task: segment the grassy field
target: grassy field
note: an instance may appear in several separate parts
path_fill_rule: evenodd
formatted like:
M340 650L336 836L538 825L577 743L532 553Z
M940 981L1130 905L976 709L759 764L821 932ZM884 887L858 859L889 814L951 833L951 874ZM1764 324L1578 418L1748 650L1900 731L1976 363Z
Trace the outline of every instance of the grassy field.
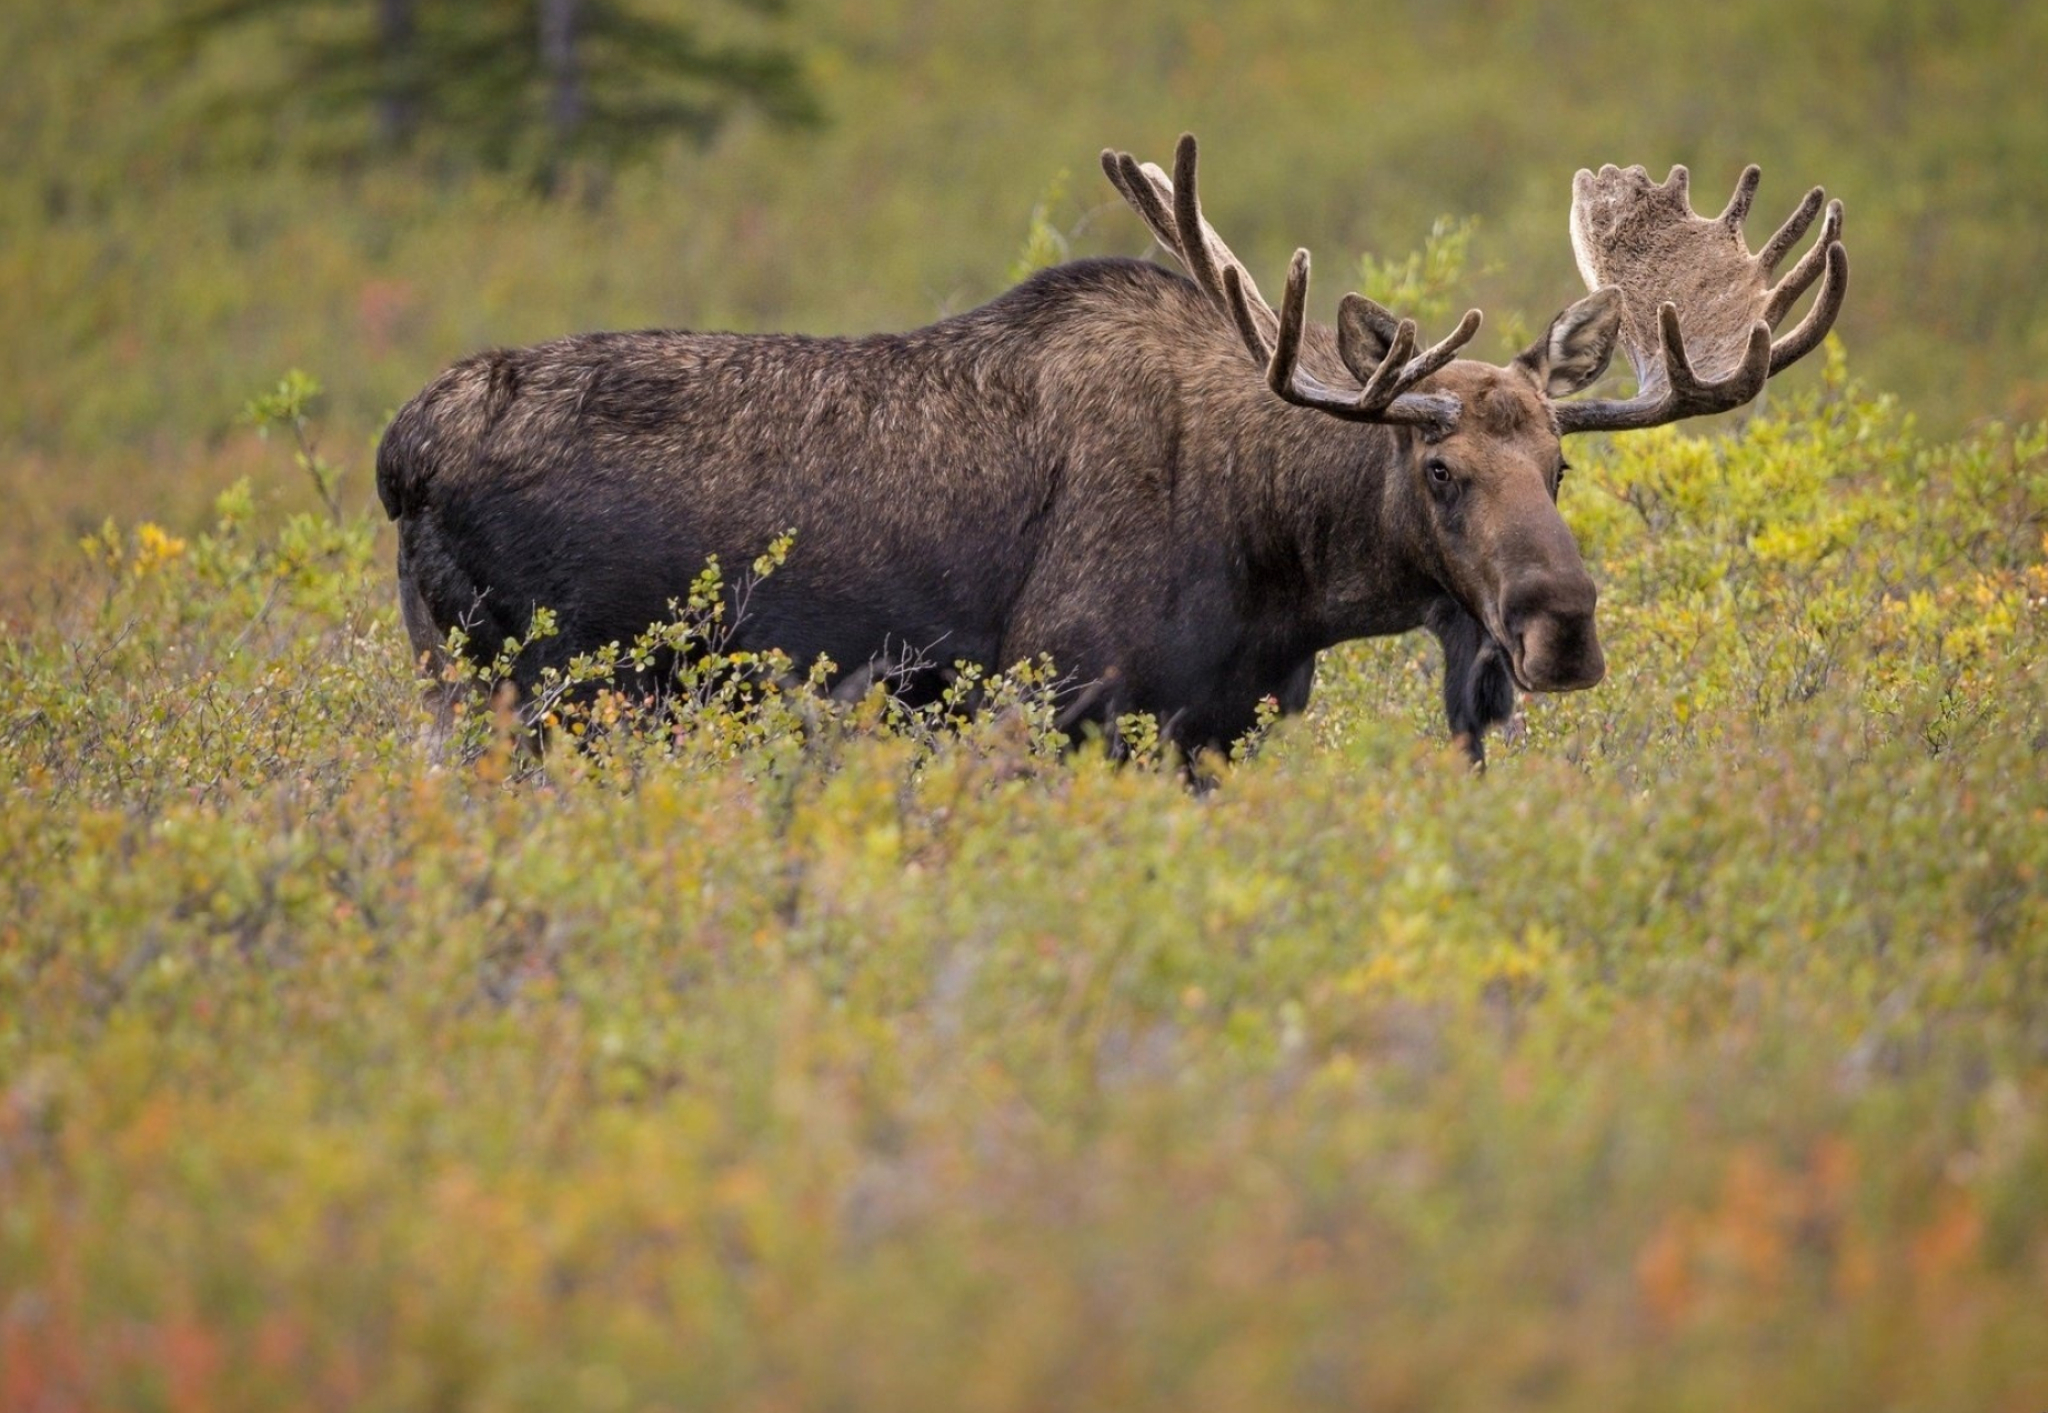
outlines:
M546 205L485 178L227 169L175 120L207 75L132 81L90 57L154 2L0 11L10 50L50 56L0 98L12 151L0 269L0 1173L0 1410L539 1409L1235 1409L2043 1410L2048 1392L2048 428L1990 414L2038 412L2042 316L2040 7L1746 3L1593 32L1557 7L1462 4L1373 13L1303 0L1179 19L1149 0L1088 20L1060 3L993 11L886 0L801 10L834 127L806 138L749 127L621 178L605 198ZM1098 211L1095 146L1163 153L1180 126L1203 131L1217 224L1264 269L1307 240L1327 269L1412 247L1439 211L1481 217L1457 297L1542 316L1577 288L1561 227L1570 168L1608 158L1694 161L1702 189L1754 156L1786 205L1809 179L1848 195L1857 280L1841 337L1733 426L1581 439L1562 502L1601 591L1609 679L1592 693L1537 699L1479 777L1441 736L1433 646L1408 638L1328 655L1314 705L1191 795L1171 763L1052 752L1030 682L958 729L779 695L701 694L660 722L592 707L586 747L533 760L492 710L469 712L444 758L427 755L367 455L384 410L470 347L583 327L656 322L843 328L909 323L995 291L1058 168L1035 250L1136 250L1136 223ZM330 385L305 429L340 479L330 511L281 428L260 440L236 411L297 364ZM1732 100L1652 77L1747 70ZM1423 90L1448 55L1468 58L1474 83ZM1626 59L1649 78L1610 90L1592 81Z

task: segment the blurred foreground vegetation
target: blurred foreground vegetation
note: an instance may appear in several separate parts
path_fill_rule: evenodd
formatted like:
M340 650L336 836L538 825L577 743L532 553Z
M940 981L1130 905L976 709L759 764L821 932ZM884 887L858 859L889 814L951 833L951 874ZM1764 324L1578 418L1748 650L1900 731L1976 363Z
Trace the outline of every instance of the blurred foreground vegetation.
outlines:
M879 729L889 705L699 692L654 721L604 698L566 724L591 744L534 762L488 706L464 714L451 764L429 767L374 516L264 511L246 482L223 489L203 533L110 522L85 545L90 575L6 637L0 719L0 1406L67 1408L1201 1408L2039 1409L2048 1398L2048 692L2048 439L2036 430L1922 444L1895 405L1855 390L1837 361L1815 389L1719 440L1666 431L1581 450L1564 501L1603 586L1611 679L1592 693L1527 702L1527 725L1478 778L1440 737L1431 649L1404 639L1331 656L1315 710L1193 797L1170 768L1052 756L1035 733L1031 688L955 734Z

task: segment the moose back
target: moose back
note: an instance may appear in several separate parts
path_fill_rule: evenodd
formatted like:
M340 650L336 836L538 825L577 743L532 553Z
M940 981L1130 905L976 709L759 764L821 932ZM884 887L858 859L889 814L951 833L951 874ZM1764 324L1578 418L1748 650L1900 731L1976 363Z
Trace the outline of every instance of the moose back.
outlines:
M787 562L752 591L732 646L832 661L837 690L859 693L880 677L912 701L934 696L963 661L991 670L1049 655L1065 682L1061 722L1073 734L1143 710L1186 752L1227 743L1253 725L1263 698L1302 710L1319 651L1345 640L1428 628L1443 644L1448 725L1478 760L1486 728L1510 716L1515 692L1584 689L1603 677L1593 583L1556 508L1565 434L1643 427L1738 406L1826 335L1847 290L1838 201L1809 252L1774 286L1768 277L1823 207L1817 188L1755 256L1740 230L1758 179L1752 166L1718 218L1692 213L1683 167L1657 185L1638 168L1577 174L1570 230L1590 294L1563 310L1532 345L1502 367L1455 357L1480 324L1475 310L1444 340L1418 352L1415 324L1351 294L1332 328L1305 320L1308 253L1297 251L1278 311L1200 215L1194 139L1182 137L1173 174L1106 151L1106 174L1188 275L1132 259L1084 260L1046 270L981 308L913 332L846 338L659 332L589 334L465 359L428 384L395 418L378 451L378 495L399 529L400 606L414 650L437 662L454 626L482 661L549 607L560 631L518 658L514 683L529 690L542 669L663 622L710 556L741 565L793 528ZM1638 390L1629 400L1566 399L1599 378L1618 345L1633 364ZM1825 275L1808 315L1781 340L1771 334L1801 292Z

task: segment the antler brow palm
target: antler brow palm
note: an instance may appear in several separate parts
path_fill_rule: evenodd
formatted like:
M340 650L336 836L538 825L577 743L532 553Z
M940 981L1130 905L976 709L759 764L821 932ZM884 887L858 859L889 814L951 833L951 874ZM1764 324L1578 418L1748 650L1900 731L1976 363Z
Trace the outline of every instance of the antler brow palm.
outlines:
M1587 400L1558 406L1561 432L1636 429L1731 409L1755 398L1767 380L1818 346L1839 314L1848 284L1848 258L1840 239L1843 206L1815 186L1759 251L1751 255L1742 230L1762 175L1754 164L1744 170L1723 212L1711 219L1695 214L1689 200L1689 170L1676 165L1662 184L1653 184L1642 167L1608 167L1576 173L1570 227L1577 264L1589 288L1618 288L1623 301L1622 347L1636 374L1638 393L1629 400ZM1769 278L1826 204L1826 216L1814 245L1775 286ZM1826 277L1807 316L1789 334L1773 342L1772 331L1823 271Z

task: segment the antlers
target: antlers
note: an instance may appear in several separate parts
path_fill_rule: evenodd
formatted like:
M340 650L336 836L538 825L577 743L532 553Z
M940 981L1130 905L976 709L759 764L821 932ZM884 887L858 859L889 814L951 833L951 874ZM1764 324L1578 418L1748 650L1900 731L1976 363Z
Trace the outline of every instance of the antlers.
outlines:
M1356 394L1328 386L1298 366L1304 331L1310 260L1306 249L1298 249L1291 261L1281 309L1277 314L1263 301L1249 273L1201 216L1196 183L1197 147L1193 134L1183 134L1177 145L1173 178L1125 153L1105 149L1101 158L1108 178L1215 305L1230 316L1252 358L1265 366L1268 385L1284 400L1353 421L1414 425L1442 433L1456 424L1461 408L1455 396L1412 393L1411 388L1447 364L1478 330L1482 315L1472 309L1448 337L1416 355L1416 326L1358 294L1348 294L1339 307L1338 354L1364 385Z
M1755 398L1769 378L1819 345L1840 311L1848 281L1848 259L1841 240L1842 202L1830 202L1817 241L1776 286L1767 284L1772 272L1821 211L1825 192L1816 186L1757 254L1749 254L1742 229L1760 179L1759 167L1746 167L1723 213L1710 220L1692 212L1687 168L1675 166L1663 184L1652 184L1642 167L1576 173L1570 227L1577 263L1589 288L1617 287L1623 298L1622 346L1637 375L1638 393L1628 400L1593 399L1556 404L1560 433L1637 429L1731 409ZM1773 343L1771 331L1824 269L1826 277L1807 316L1786 336Z
M1688 169L1676 166L1663 184L1652 184L1641 166L1576 174L1570 230L1580 272L1591 290L1614 288L1622 298L1622 346L1637 375L1638 394L1627 400L1593 399L1554 404L1560 433L1643 428L1732 409L1757 397L1767 379L1819 346L1840 311L1849 279L1840 200L1827 203L1819 237L1775 286L1768 279L1821 212L1826 195L1815 187L1757 254L1750 254L1742 230L1761 177L1757 166L1745 169L1725 210L1711 220L1690 209ZM1300 367L1310 263L1306 249L1295 251L1278 313L1263 301L1249 273L1202 216L1196 188L1196 139L1185 133L1177 145L1173 178L1126 153L1104 150L1102 163L1109 179L1217 308L1228 315L1273 391L1284 400L1353 421L1412 425L1442 434L1456 425L1461 410L1457 397L1411 391L1452 359L1480 328L1480 311L1469 311L1450 335L1418 354L1414 320L1400 319L1360 294L1347 294L1339 308L1337 354L1363 385L1356 393L1332 387ZM1810 311L1790 333L1774 342L1771 333L1801 295L1825 274Z

